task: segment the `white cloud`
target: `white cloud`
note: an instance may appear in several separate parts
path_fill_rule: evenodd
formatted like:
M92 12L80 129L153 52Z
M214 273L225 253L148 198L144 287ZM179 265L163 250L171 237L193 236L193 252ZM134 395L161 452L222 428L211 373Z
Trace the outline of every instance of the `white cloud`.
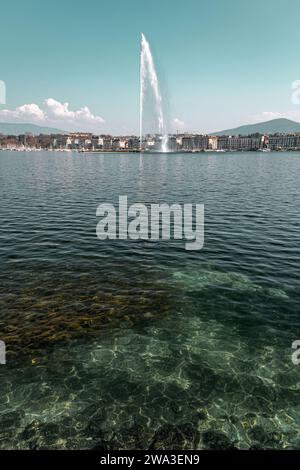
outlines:
M69 103L61 103L58 101L50 98L45 101L46 114L49 119L60 120L65 120L73 122L100 123L104 123L104 119L102 117L93 115L87 106L85 106L76 111L71 111L69 108Z
M185 122L181 120L178 118L174 118L173 121L173 127L176 131L177 129L179 130L183 130L185 126Z
M82 107L77 110L73 111L69 109L69 103L62 103L52 98L47 98L42 109L36 104L25 104L16 108L13 110L6 109L0 110L0 122L20 122L33 123L45 126L56 127L66 130L79 130L95 132L101 130L101 126L104 122L103 118L93 114L87 106Z
M19 122L37 122L45 119L44 112L40 109L38 105L34 104L26 104L16 108L15 110L11 110L5 109L0 111L0 119L3 123L6 119Z

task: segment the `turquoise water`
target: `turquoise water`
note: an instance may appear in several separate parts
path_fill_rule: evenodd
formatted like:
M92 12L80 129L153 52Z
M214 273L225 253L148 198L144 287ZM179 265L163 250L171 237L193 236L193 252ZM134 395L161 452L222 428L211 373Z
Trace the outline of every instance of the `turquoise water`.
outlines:
M0 152L1 225L0 230L0 336L7 344L7 364L0 367L0 449L137 449L300 448L300 367L291 362L291 343L300 337L300 229L299 225L300 193L299 187L300 157L297 153L251 153L180 155L113 155L42 152L30 153ZM118 203L118 195L127 195L129 202L205 203L205 243L203 251L186 252L182 241L99 241L95 234L97 206L102 202Z

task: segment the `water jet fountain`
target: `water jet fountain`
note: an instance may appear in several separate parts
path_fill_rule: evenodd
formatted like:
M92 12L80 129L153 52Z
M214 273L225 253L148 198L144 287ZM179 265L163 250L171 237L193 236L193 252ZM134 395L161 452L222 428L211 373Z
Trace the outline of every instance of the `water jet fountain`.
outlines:
M144 111L146 92L148 86L152 94L154 101L154 108L157 131L161 139L161 142L159 151L164 152L168 152L168 135L166 129L166 122L164 114L162 98L158 77L153 57L149 43L142 32L141 37L140 71L140 150L143 151L143 127Z

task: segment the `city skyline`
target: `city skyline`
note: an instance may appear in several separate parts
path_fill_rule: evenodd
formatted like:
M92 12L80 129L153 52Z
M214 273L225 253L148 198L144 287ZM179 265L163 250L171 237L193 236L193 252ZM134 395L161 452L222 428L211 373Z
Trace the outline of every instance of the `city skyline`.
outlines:
M163 83L163 95L168 98L168 131L212 132L243 124L262 121L278 117L286 117L300 122L300 106L292 102L292 85L300 76L300 67L296 59L296 46L300 38L297 22L300 6L293 0L288 2L278 1L275 8L271 0L247 2L216 0L212 2L190 0L186 3L164 1L145 4L132 0L128 2L114 1L112 9L107 3L91 1L74 5L68 0L42 5L35 0L24 3L16 0L2 6L3 17L15 19L3 24L0 35L3 47L0 79L5 81L7 89L6 105L0 105L0 122L27 122L54 127L68 131L86 131L117 134L138 133L139 119L139 45L141 31L145 32L151 44Z
M30 133L17 135L4 135L0 133L0 150L23 151L39 151L43 150L64 151L95 152L105 153L110 152L159 152L157 153L165 152L161 147L163 135L150 135L144 136L141 142L139 136L119 136L103 135L97 136L90 133L46 134L35 135ZM169 135L167 141L167 151L175 153L216 152L255 151L300 151L300 132L283 134L275 133L264 134L260 133L245 135L223 135L177 134Z

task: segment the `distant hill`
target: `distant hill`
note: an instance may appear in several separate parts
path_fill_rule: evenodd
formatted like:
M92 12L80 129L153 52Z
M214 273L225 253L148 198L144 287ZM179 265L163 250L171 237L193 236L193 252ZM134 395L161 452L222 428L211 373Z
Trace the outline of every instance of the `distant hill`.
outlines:
M288 119L282 118L271 120L254 124L245 125L231 129L216 132L210 134L218 136L222 135L248 135L257 133L264 134L287 133L291 133L300 132L300 123Z
M60 129L44 127L32 124L22 123L15 124L15 123L0 123L0 134L9 135L19 135L27 133L31 133L36 135L41 134L63 134L66 132Z

